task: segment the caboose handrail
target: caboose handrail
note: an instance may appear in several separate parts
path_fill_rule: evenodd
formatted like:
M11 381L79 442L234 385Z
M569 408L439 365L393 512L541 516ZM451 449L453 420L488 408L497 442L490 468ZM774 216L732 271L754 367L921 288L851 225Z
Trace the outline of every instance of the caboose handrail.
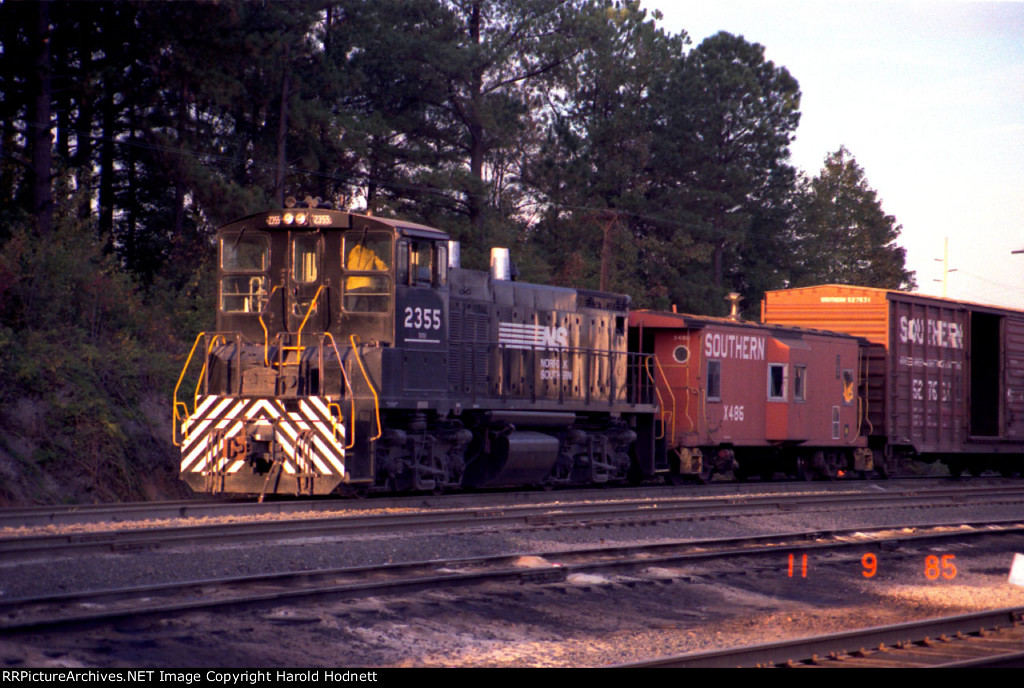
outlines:
M666 390L671 400L671 411L669 424L671 427L671 438L675 438L676 400L666 376L656 356L651 355L646 358L644 367L653 385L655 393L659 401L659 407L664 408L664 405L657 381L651 373L649 369L649 364L652 360L656 369L665 385ZM665 437L664 422L662 428L662 435L655 438L660 439ZM664 419L664 410L661 415Z

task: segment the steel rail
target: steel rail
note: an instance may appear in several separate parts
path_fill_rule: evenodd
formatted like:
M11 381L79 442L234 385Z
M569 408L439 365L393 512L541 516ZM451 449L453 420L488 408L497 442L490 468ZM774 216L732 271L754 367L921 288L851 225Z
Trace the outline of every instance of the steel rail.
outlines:
M787 499L801 495L810 500L814 494L823 499L839 499L843 495L876 495L887 494L917 497L932 495L955 502L962 496L977 495L977 499L1020 493L1019 484L950 487L948 478L918 479L879 482L845 481L814 483L722 483L704 486L661 486L522 492L458 493L438 496L432 495L382 496L360 500L314 499L272 501L261 504L237 499L211 500L200 497L184 500L2 508L0 512L0 529L36 526L93 523L116 523L147 519L152 520L215 517L233 515L287 514L307 512L361 512L376 509L436 509L476 507L505 508L527 504L540 505L556 503L601 502L642 503L645 499L668 503L690 500L696 503L710 503L741 499L756 500ZM745 495L750 490L767 491L771 494Z
M901 506L960 506L971 500L959 490L941 494L934 491L919 496L866 494L831 496L813 495L749 497L740 499L733 497L716 500L631 500L600 503L564 504L434 510L411 510L405 513L355 514L348 512L316 518L302 517L284 519L218 523L185 523L156 527L134 527L122 522L116 528L95 532L51 533L0 537L0 556L9 561L33 559L45 556L70 556L79 554L164 549L178 546L320 537L325 538L377 533L444 529L466 531L482 528L588 527L614 525L649 524L689 518L705 518L714 513L733 515L786 512L799 508L866 508L896 501ZM998 495L1019 503L1024 497L1020 491L1008 489L972 495L990 505ZM941 526L988 525L990 520L957 522L922 524L917 527ZM999 523L1010 524L1019 522L1011 519Z
M635 668L696 668L815 667L877 668L1015 666L1024 667L1024 608L1017 607L869 628L766 644L668 657L617 666Z
M512 582L546 583L564 581L572 573L627 572L714 559L764 556L777 557L787 549L803 551L822 550L859 550L871 546L911 542L915 543L981 536L1024 535L1024 524L997 530L903 534L851 541L847 532L826 534L818 531L749 537L577 549L554 552L522 553L380 565L186 581L111 590L88 591L30 598L0 600L0 636L105 622L150 615L176 614L196 610L262 606L303 600L388 595L448 587L460 588L485 582ZM536 568L522 568L514 565L525 556L546 563ZM161 603L158 599L177 596L175 600ZM862 535L871 531L857 530Z

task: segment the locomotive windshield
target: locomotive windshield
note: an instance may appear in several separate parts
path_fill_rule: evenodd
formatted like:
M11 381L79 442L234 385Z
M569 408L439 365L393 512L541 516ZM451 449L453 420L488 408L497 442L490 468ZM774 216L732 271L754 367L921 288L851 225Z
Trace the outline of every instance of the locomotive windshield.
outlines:
M318 253L319 235L308 235L297 237L293 241L293 253L292 278L294 282L306 284L316 282L318 278Z
M387 232L364 231L350 232L345 235L342 249L345 269L343 306L346 311L359 312L386 313L390 308L390 293L391 234Z
M261 233L244 233L230 234L221 237L221 267L224 274L221 284L221 311L233 313L259 313L265 304L267 297L267 272L269 264L269 237Z

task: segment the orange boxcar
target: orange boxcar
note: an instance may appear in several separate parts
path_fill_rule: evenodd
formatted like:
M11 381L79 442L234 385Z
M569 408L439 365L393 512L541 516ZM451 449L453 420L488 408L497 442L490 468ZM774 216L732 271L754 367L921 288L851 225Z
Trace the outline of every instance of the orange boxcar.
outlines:
M955 475L967 468L977 474L989 467L1009 474L1019 469L1020 455L1024 450L1024 312L890 290L833 285L768 292L762 304L762 320L770 323L831 329L867 338L866 421L863 433L867 435L878 466L884 470L895 470L903 457L913 456L928 461L943 459Z

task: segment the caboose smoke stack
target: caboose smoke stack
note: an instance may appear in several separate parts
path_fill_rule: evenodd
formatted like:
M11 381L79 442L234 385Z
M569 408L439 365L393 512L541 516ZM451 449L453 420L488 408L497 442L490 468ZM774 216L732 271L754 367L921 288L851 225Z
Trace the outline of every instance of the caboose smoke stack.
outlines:
M730 308L729 319L735 321L740 321L739 312L739 302L744 298L737 292L731 292L726 296L726 300L730 302Z
M493 280L507 281L511 279L511 262L509 249L505 248L492 248L490 262L490 275Z

